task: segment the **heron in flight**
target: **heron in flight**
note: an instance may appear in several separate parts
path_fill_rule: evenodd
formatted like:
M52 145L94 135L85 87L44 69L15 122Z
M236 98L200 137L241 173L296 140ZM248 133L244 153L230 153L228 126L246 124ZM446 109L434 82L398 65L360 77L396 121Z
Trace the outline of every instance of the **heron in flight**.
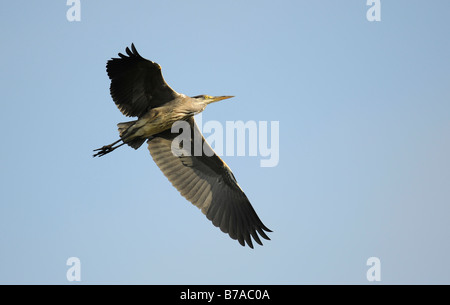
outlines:
M253 248L252 239L262 246L260 236L270 241L265 232L271 232L261 221L243 191L238 184L230 168L212 149L205 140L196 124L193 116L203 111L208 104L233 97L231 96L214 96L202 95L191 97L176 92L165 82L159 65L140 56L133 43L130 49L126 48L126 55L119 53L119 58L113 58L107 62L106 69L111 82L110 91L113 100L124 116L139 118L136 120L118 124L120 140L95 150L94 156L103 156L126 144L137 150L146 140L152 158L163 173L177 190L189 201L200 209L213 224L242 245ZM171 132L172 125L178 122L186 122L190 128L189 141L194 145L187 145L183 154L174 153L173 142L178 135ZM200 138L202 152L194 152L195 145Z

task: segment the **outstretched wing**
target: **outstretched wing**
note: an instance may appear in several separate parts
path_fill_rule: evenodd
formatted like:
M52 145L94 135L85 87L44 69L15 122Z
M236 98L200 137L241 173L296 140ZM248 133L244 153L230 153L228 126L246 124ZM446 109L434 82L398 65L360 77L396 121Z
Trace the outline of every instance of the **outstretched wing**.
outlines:
M192 116L188 121L191 133L190 142L190 148L175 146L177 150L175 155L172 151L172 142L178 134L171 133L170 129L163 132L148 140L148 148L155 162L164 174L178 191L188 200L200 209L213 224L229 235L233 239L237 239L243 247L246 243L253 249L251 236L258 244L263 245L258 234L269 241L270 239L264 231L271 232L261 221L249 201L247 197L238 184L229 167L214 152L202 136ZM200 156L194 156L195 139L200 139L203 150ZM182 152L185 156L179 156Z
M127 116L135 116L139 117L145 114L152 108L157 107L173 99L179 95L164 80L161 71L161 67L156 63L143 58L139 55L133 43L130 50L127 46L126 50L127 56L119 53L119 58L113 58L107 62L106 66L108 75L111 80L110 91L112 97L115 103L123 114Z

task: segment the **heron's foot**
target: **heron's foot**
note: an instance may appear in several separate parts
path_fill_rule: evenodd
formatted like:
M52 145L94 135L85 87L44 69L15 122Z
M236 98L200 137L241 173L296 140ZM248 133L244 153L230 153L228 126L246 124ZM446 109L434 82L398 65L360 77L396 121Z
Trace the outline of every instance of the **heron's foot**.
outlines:
M124 142L116 146L113 145L115 145L121 141L121 138L113 143L108 145L104 145L103 147L93 150L95 151L99 151L92 156L95 157L97 156L100 157L111 152L117 148L125 144Z
M100 157L113 151L116 147L113 147L113 144L109 144L111 145L104 145L103 147L96 149L92 150L95 152L95 151L99 151L92 156L95 157L97 156Z

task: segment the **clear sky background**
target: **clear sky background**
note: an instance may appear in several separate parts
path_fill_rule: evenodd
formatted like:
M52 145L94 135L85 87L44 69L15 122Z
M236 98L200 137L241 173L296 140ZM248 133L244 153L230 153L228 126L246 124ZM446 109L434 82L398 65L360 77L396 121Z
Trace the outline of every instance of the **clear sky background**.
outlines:
M81 0L81 22L68 22L66 1L15 1L3 2L0 13L1 144L0 149L0 283L66 284L67 258L78 257L81 262L81 284L366 284L367 258L374 256L381 260L381 283L450 283L450 29L448 0L421 1L381 0L381 22L368 22L366 0L336 1L131 1ZM189 95L236 95L233 99L210 105L203 115L203 121L279 121L279 165L271 168L260 167L261 156L224 157L264 223L274 231L262 247L244 248L212 225L199 210L178 194L154 163L145 145L136 151L126 146L102 158L92 158L92 150L117 139L116 123L126 121L110 98L105 63L134 42L141 55L161 64L166 81L177 91Z

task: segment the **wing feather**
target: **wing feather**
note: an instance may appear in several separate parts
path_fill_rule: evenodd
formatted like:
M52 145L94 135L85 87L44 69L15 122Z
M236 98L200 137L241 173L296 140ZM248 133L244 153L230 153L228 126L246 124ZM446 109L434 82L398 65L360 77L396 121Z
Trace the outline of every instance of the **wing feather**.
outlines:
M191 155L179 157L172 153L171 146L173 140L177 135L168 130L155 136L148 140L148 148L155 162L176 189L188 200L200 209L214 225L244 246L246 244L253 249L252 239L262 246L260 236L268 240L270 239L265 232L272 232L261 221L244 193L237 183L235 178L228 166L216 155L202 136L202 147L209 152L196 157L193 153L194 149L192 144ZM193 118L187 119L191 127L191 143L193 143L193 132L200 132Z
M107 62L106 69L111 82L110 91L113 100L119 109L124 115L133 117L135 116L140 117L146 113L152 108L160 106L171 100L175 99L179 94L172 89L165 81L162 75L161 68L158 64L142 57L137 51L133 43L130 49L126 48L126 55L119 53L119 58L113 58Z

